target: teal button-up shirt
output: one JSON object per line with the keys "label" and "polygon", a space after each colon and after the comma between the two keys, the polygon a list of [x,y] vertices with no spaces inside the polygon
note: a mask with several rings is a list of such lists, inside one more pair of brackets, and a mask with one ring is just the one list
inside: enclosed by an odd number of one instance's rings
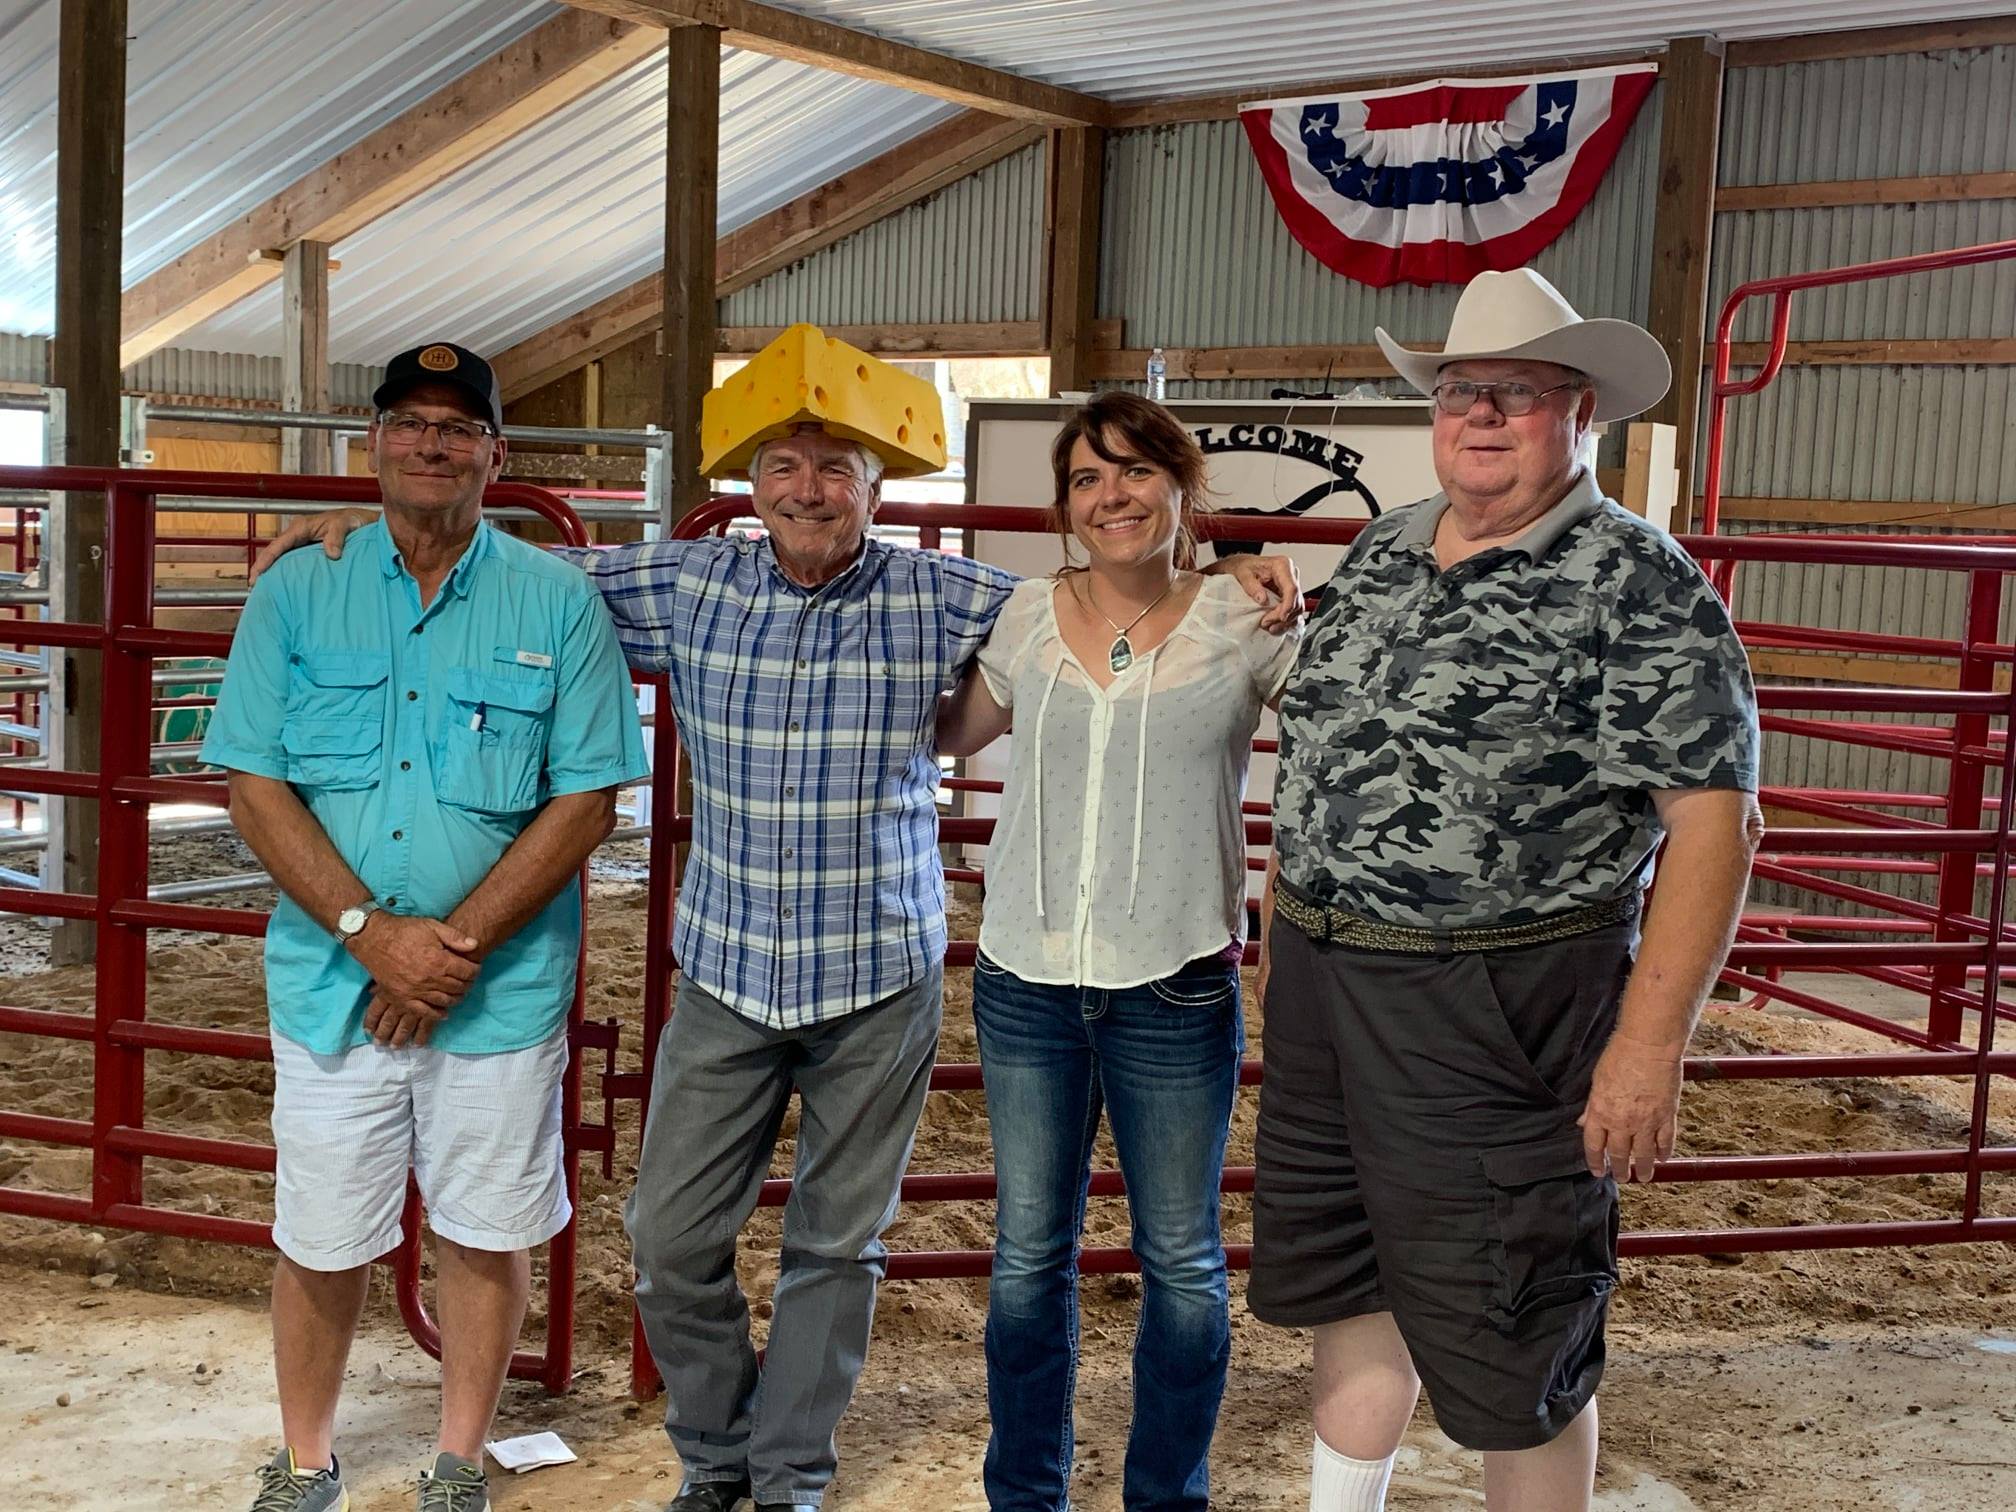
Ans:
{"label": "teal button-up shirt", "polygon": [[[339,561],[313,550],[291,553],[260,579],[244,608],[202,754],[206,762],[290,783],[353,871],[389,912],[444,919],[472,891],[551,797],[624,785],[648,773],[634,695],[603,599],[581,571],[484,523],[427,608],[382,521],[355,532]],[[489,954],[469,992],[429,1041],[450,1053],[496,1053],[539,1044],[559,1027],[573,995],[582,918],[578,883],[570,883],[531,922]],[[274,1031],[321,1054],[364,1043],[370,979],[341,943],[283,894],[271,917],[265,950],[269,1014]]]}

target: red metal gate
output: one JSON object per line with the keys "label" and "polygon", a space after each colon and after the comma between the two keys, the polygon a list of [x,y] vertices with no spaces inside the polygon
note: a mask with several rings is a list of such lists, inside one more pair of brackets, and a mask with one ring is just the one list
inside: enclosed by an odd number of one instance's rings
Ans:
{"label": "red metal gate", "polygon": [[[6,781],[20,791],[97,799],[100,811],[100,878],[96,895],[0,886],[0,913],[96,920],[95,1014],[0,1006],[0,1032],[93,1043],[93,1116],[88,1122],[0,1110],[0,1136],[90,1149],[93,1180],[88,1198],[0,1186],[0,1212],[196,1239],[271,1247],[269,1227],[246,1219],[179,1211],[147,1203],[142,1181],[145,1160],[160,1158],[270,1173],[275,1166],[272,1146],[149,1130],[143,1117],[147,1053],[151,1050],[270,1061],[270,1043],[261,1035],[147,1021],[147,932],[158,927],[256,937],[265,934],[264,914],[148,899],[149,806],[163,802],[224,807],[228,799],[221,779],[156,778],[151,763],[152,672],[156,657],[226,655],[229,635],[158,629],[154,624],[156,498],[166,494],[232,500],[280,499],[375,506],[377,480],[62,468],[0,468],[0,488],[104,493],[109,520],[104,624],[0,619],[0,644],[84,649],[100,655],[104,678],[99,772],[9,769]],[[572,1373],[575,1230],[571,1224],[548,1247],[548,1330],[544,1352],[514,1356],[511,1373],[563,1390]],[[606,1149],[609,1131],[581,1126],[580,1051],[615,1043],[607,1026],[584,1024],[579,984],[569,1021],[574,1048],[563,1090],[569,1196],[578,1192],[579,1149],[586,1142]],[[408,1190],[404,1244],[391,1256],[400,1310],[417,1342],[438,1358],[440,1338],[423,1302],[417,1196]],[[486,491],[486,504],[531,509],[549,521],[568,544],[586,544],[585,532],[571,510],[544,489],[501,483]]]}

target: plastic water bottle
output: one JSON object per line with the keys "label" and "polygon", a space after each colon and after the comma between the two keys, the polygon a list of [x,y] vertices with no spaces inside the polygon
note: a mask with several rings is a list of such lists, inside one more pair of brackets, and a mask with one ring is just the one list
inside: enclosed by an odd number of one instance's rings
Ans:
{"label": "plastic water bottle", "polygon": [[1164,402],[1166,395],[1166,361],[1164,349],[1156,347],[1151,352],[1147,362],[1146,371],[1147,397],[1157,402]]}

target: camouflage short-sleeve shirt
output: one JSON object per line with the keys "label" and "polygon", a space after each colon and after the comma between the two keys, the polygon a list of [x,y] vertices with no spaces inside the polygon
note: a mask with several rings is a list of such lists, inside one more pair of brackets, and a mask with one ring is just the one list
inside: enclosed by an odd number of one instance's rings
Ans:
{"label": "camouflage short-sleeve shirt", "polygon": [[1283,879],[1340,908],[1397,923],[1439,929],[1520,922],[1621,896],[1644,882],[1661,830],[1651,796],[1656,789],[1757,788],[1759,735],[1751,671],[1725,609],[1697,567],[1669,536],[1601,496],[1589,474],[1522,537],[1439,571],[1432,540],[1447,501],[1442,495],[1379,517],[1364,531],[1327,586],[1280,706],[1280,767],[1275,790],[1276,841]]}

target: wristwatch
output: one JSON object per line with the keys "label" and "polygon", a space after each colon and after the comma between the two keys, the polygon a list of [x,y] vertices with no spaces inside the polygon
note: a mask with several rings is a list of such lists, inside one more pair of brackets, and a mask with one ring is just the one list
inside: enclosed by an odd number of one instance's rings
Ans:
{"label": "wristwatch", "polygon": [[346,945],[360,933],[371,915],[380,911],[380,905],[374,900],[369,899],[345,909],[339,914],[336,925],[336,935],[339,941]]}

